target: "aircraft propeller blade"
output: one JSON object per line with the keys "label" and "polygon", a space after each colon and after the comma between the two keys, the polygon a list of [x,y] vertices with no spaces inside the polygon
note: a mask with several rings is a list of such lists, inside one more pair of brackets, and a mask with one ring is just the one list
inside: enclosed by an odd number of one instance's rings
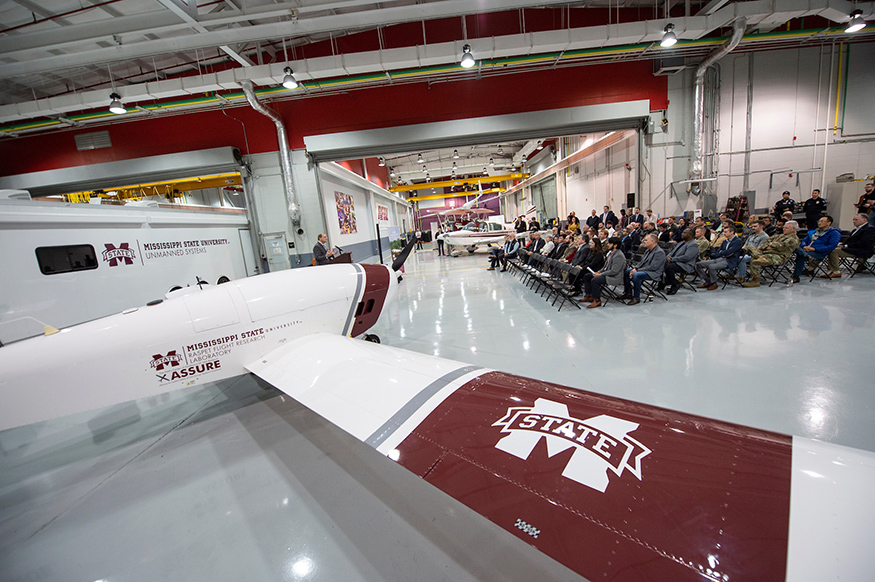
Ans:
{"label": "aircraft propeller blade", "polygon": [[399,271],[408,257],[412,251],[414,246],[419,240],[414,236],[410,243],[406,246],[394,261],[393,260],[392,268],[395,272]]}

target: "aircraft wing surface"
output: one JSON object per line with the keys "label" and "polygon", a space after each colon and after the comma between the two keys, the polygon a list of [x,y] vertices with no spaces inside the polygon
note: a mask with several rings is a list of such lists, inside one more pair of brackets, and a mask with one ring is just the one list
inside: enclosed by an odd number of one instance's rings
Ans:
{"label": "aircraft wing surface", "polygon": [[622,581],[653,580],[691,581],[867,579],[875,563],[871,550],[875,454],[699,417],[339,336],[315,335],[292,341],[250,364],[247,369],[483,516],[590,580]]}

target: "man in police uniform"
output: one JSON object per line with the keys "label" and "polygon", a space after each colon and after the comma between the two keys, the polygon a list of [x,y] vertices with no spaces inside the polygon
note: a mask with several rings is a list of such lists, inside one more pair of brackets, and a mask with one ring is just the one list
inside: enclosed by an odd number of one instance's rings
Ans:
{"label": "man in police uniform", "polygon": [[806,216],[806,227],[810,230],[817,228],[817,225],[822,213],[826,211],[826,203],[820,196],[821,193],[819,189],[813,189],[811,196],[803,205],[803,210]]}
{"label": "man in police uniform", "polygon": [[784,212],[789,210],[792,213],[796,204],[795,201],[790,198],[790,191],[784,191],[782,195],[782,199],[777,202],[774,207],[773,212],[776,218],[781,218]]}
{"label": "man in police uniform", "polygon": [[783,228],[783,233],[770,237],[757,248],[751,250],[751,257],[750,268],[751,280],[743,284],[743,287],[759,287],[762,267],[783,264],[793,254],[800,244],[796,231],[798,227],[796,221],[788,221]]}

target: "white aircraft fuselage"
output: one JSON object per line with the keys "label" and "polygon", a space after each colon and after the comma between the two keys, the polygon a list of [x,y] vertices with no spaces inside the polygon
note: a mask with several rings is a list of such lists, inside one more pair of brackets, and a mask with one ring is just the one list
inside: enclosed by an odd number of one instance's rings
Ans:
{"label": "white aircraft fuselage", "polygon": [[[159,394],[195,384],[220,380],[248,373],[243,366],[290,340],[319,332],[358,337],[376,322],[385,302],[393,298],[398,287],[393,273],[383,265],[340,264],[272,273],[230,282],[207,290],[195,289],[162,301],[61,330],[53,334],[13,343],[0,348],[0,400],[0,430]],[[117,379],[107,391],[106,379]]]}

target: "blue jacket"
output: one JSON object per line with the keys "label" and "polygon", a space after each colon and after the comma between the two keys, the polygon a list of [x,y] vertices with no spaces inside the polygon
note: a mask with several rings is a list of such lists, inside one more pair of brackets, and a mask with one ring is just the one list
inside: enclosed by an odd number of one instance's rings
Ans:
{"label": "blue jacket", "polygon": [[727,260],[727,270],[731,272],[737,268],[740,258],[740,252],[744,241],[737,235],[730,240],[724,240],[718,249],[712,250],[710,257],[711,259],[724,258]]}
{"label": "blue jacket", "polygon": [[811,242],[812,234],[816,231],[809,230],[808,234],[799,247],[812,246],[815,250],[813,251],[822,254],[827,254],[837,247],[841,238],[841,232],[834,227],[830,227],[813,243]]}

